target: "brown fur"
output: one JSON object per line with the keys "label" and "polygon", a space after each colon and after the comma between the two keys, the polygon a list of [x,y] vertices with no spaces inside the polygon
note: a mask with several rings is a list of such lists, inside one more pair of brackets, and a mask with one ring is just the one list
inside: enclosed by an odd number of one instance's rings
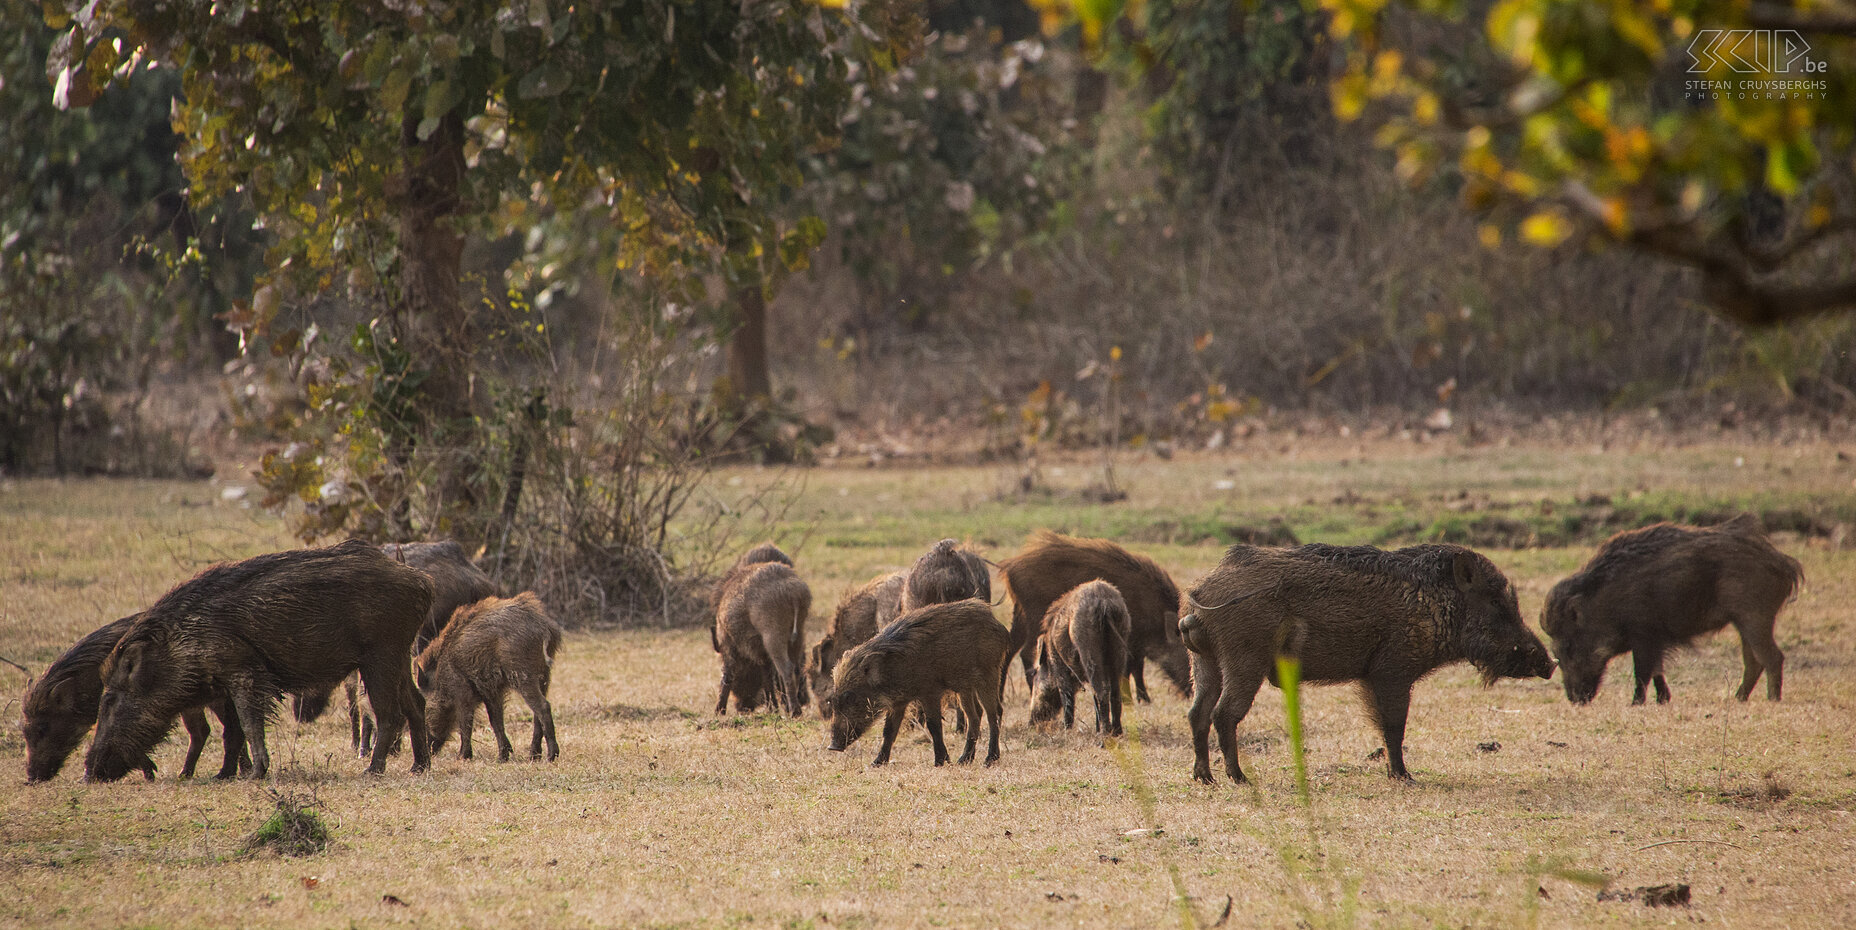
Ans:
{"label": "brown fur", "polygon": [[808,699],[803,671],[804,629],[811,602],[810,589],[790,565],[780,562],[755,563],[727,584],[717,611],[715,645],[723,660],[716,713],[725,715],[729,694],[735,695],[737,713],[751,712],[770,691],[773,701],[789,715],[798,717]]}
{"label": "brown fur", "polygon": [[1218,567],[1188,594],[1192,612],[1178,622],[1182,637],[1193,652],[1193,699],[1189,717],[1194,738],[1196,780],[1211,784],[1207,732],[1215,726],[1229,777],[1241,783],[1245,779],[1237,760],[1235,731],[1264,679],[1276,683],[1276,656],[1298,657],[1304,682],[1359,681],[1386,743],[1389,776],[1408,780],[1402,749],[1412,684],[1440,666],[1467,659],[1477,666],[1487,683],[1502,677],[1549,677],[1553,668],[1545,649],[1521,621],[1513,586],[1493,563],[1466,548],[1448,545],[1421,545],[1393,551],[1314,544],[1292,549],[1233,546]]}
{"label": "brown fur", "polygon": [[[736,584],[756,565],[767,563],[777,563],[792,567],[793,560],[777,546],[770,542],[763,542],[752,547],[737,558],[716,584],[713,597],[718,613],[732,586]],[[720,645],[715,624],[710,625],[712,647],[720,653]]]}
{"label": "brown fur", "polygon": [[[434,599],[412,647],[414,656],[423,651],[459,608],[500,593],[492,579],[475,565],[456,541],[446,541],[385,544],[380,547],[388,557],[425,573],[434,583]],[[363,714],[359,699],[359,678],[351,675],[343,684],[350,727],[352,748],[359,755],[369,755],[372,745],[373,720]],[[325,711],[332,695],[296,700],[292,711],[299,722],[313,722]]]}
{"label": "brown fur", "polygon": [[87,777],[111,781],[129,772],[163,738],[179,711],[228,697],[245,732],[255,776],[264,778],[269,772],[264,730],[280,693],[326,693],[358,667],[382,732],[367,771],[384,772],[387,748],[404,722],[413,728],[414,771],[423,771],[429,764],[423,700],[413,688],[409,672],[410,646],[431,605],[433,585],[424,574],[388,559],[379,549],[355,539],[334,547],[287,551],[214,566],[168,592],[133,623],[100,669],[104,687],[96,735],[86,759]]}
{"label": "brown fur", "polygon": [[970,598],[991,602],[990,576],[985,560],[976,552],[953,539],[941,539],[908,570],[901,600],[901,610],[907,612],[932,604],[953,602]]}
{"label": "brown fur", "polygon": [[1617,534],[1600,547],[1581,571],[1561,581],[1551,590],[1541,620],[1564,672],[1563,683],[1569,699],[1583,705],[1597,694],[1609,659],[1631,651],[1636,678],[1632,704],[1644,704],[1648,687],[1654,683],[1658,703],[1668,702],[1670,694],[1663,671],[1664,653],[1731,624],[1741,636],[1744,676],[1736,697],[1745,702],[1763,672],[1767,678],[1767,698],[1776,701],[1781,699],[1784,657],[1774,635],[1776,616],[1803,580],[1800,564],[1771,545],[1755,517],[1744,515],[1710,529],[1665,523]]}
{"label": "brown fur", "polygon": [[846,653],[835,669],[832,694],[835,705],[829,749],[843,752],[866,731],[878,715],[887,713],[882,745],[872,765],[886,764],[910,703],[920,704],[933,745],[937,767],[948,761],[942,730],[941,696],[950,692],[958,696],[970,724],[961,763],[971,762],[976,755],[979,713],[983,707],[990,729],[989,751],[984,764],[991,765],[999,758],[1000,705],[997,684],[1007,653],[1009,634],[994,617],[987,601],[972,599],[907,611],[874,637]]}
{"label": "brown fur", "polygon": [[[28,782],[46,781],[54,778],[96,721],[103,688],[100,669],[104,660],[140,614],[135,614],[112,622],[81,639],[45,669],[41,677],[29,683],[22,699],[21,729],[26,745]],[[236,717],[221,701],[209,705],[221,722],[225,757],[218,778],[230,778],[251,764]],[[180,715],[190,739],[180,778],[191,778],[211,729],[201,708],[189,708]],[[155,771],[152,761],[145,759],[137,766],[151,779]]]}
{"label": "brown fur", "polygon": [[425,573],[434,583],[434,597],[431,607],[415,641],[415,653],[420,652],[444,627],[460,608],[500,594],[494,581],[473,563],[456,541],[446,541],[388,544],[380,547],[389,557]]}
{"label": "brown fur", "polygon": [[1120,683],[1125,671],[1131,625],[1127,604],[1111,583],[1097,579],[1074,588],[1051,606],[1039,644],[1031,719],[1034,724],[1048,722],[1061,710],[1065,729],[1074,725],[1075,694],[1086,681],[1094,696],[1096,732],[1122,736]]}
{"label": "brown fur", "polygon": [[1183,695],[1191,692],[1188,657],[1177,636],[1176,621],[1180,608],[1180,591],[1166,571],[1151,559],[1133,553],[1109,540],[1073,537],[1042,530],[1028,540],[1022,552],[1000,563],[1001,575],[1014,603],[1011,632],[1013,653],[1019,655],[1028,687],[1032,682],[1034,651],[1050,606],[1067,592],[1096,578],[1109,582],[1120,592],[1129,610],[1131,629],[1128,646],[1127,671],[1133,677],[1137,701],[1151,700],[1144,678],[1144,661],[1152,658]]}
{"label": "brown fur", "polygon": [[872,637],[900,614],[902,592],[907,576],[905,572],[897,571],[877,576],[859,587],[848,590],[841,599],[824,636],[813,646],[807,660],[806,673],[822,716],[829,720],[832,712],[829,698],[833,671],[844,654]]}
{"label": "brown fur", "polygon": [[418,685],[427,695],[427,726],[434,754],[441,749],[451,728],[457,727],[461,758],[472,759],[471,736],[477,704],[484,704],[498,747],[499,761],[509,761],[513,749],[504,727],[503,707],[506,693],[513,689],[529,707],[534,718],[529,757],[541,758],[544,739],[549,762],[557,759],[559,751],[548,693],[553,662],[562,640],[562,631],[533,592],[524,592],[513,598],[490,597],[458,609],[453,618],[416,660]]}

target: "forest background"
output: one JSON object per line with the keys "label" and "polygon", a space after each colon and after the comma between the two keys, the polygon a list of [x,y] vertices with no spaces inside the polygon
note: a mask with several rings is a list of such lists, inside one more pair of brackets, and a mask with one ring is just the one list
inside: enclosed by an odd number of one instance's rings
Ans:
{"label": "forest background", "polygon": [[[1849,308],[1856,305],[1856,17],[1839,4],[1293,3],[1022,4],[1013,0],[761,4],[729,11],[672,0],[637,0],[587,12],[562,3],[218,4],[212,14],[126,0],[67,6],[52,1],[0,10],[11,44],[0,63],[0,471],[250,478],[302,539],[459,537],[579,622],[700,617],[700,580],[731,545],[779,518],[777,493],[746,514],[696,497],[707,470],[725,462],[1001,462],[1023,495],[1049,492],[1039,461],[1101,452],[1093,494],[1114,501],[1114,457],[1169,456],[1283,429],[1484,443],[1552,417],[1747,431],[1846,431],[1856,394]],[[1734,80],[1747,62],[1808,77],[1806,92],[1756,99],[1697,92],[1696,80]],[[1762,29],[1799,35],[1807,50],[1788,60],[1706,37]]]}

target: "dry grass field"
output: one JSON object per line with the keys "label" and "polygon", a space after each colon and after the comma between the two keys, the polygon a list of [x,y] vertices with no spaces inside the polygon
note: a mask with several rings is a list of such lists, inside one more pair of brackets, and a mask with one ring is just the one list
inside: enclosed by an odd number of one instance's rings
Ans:
{"label": "dry grass field", "polygon": [[[448,746],[427,775],[409,776],[405,756],[375,779],[347,751],[346,720],[272,727],[273,782],[177,781],[181,746],[163,746],[156,780],[85,785],[71,766],[52,783],[26,786],[16,718],[20,674],[0,665],[8,723],[0,747],[0,926],[51,927],[553,927],[1213,926],[1256,927],[1594,926],[1855,927],[1856,917],[1856,560],[1835,528],[1776,537],[1807,569],[1807,586],[1778,622],[1788,660],[1784,703],[1735,703],[1740,647],[1729,630],[1670,661],[1671,705],[1629,707],[1629,660],[1620,658],[1593,705],[1569,706],[1556,680],[1479,685],[1468,666],[1449,667],[1416,687],[1406,749],[1415,784],[1391,784],[1369,755],[1380,743],[1351,687],[1315,687],[1303,693],[1312,804],[1297,797],[1280,693],[1266,687],[1240,734],[1253,787],[1194,785],[1184,698],[1161,685],[1153,705],[1129,705],[1130,737],[1107,747],[1086,732],[1041,733],[1026,726],[1023,684],[1009,686],[1003,760],[995,768],[933,767],[924,735],[906,730],[888,769],[868,769],[876,734],[834,755],[818,718],[712,717],[718,664],[703,629],[576,631],[562,647],[552,693],[563,753],[557,763],[460,761]],[[1116,465],[1127,501],[1097,505],[1069,492],[1097,478],[1096,458],[1044,465],[1040,484],[1020,491],[1015,468],[739,470],[717,476],[716,496],[782,496],[791,503],[775,533],[814,588],[814,637],[845,586],[908,560],[941,535],[963,536],[1002,558],[1038,526],[1123,538],[1189,583],[1211,567],[1235,529],[1280,517],[1304,541],[1399,543],[1492,514],[1537,528],[1557,525],[1564,508],[1751,506],[1845,520],[1856,503],[1856,468],[1830,443],[1707,442],[1521,443],[1489,447],[1299,440]],[[201,484],[18,481],[0,485],[0,655],[38,669],[88,630],[146,604],[208,562],[288,546],[282,527]],[[245,847],[274,808],[273,791],[313,804],[332,832],[325,851],[296,858]],[[1586,542],[1486,552],[1516,580],[1531,625],[1550,586],[1591,554]],[[1681,882],[1693,890],[1686,908],[1600,899],[1583,874],[1624,889]],[[527,709],[511,701],[512,734],[527,735]]]}

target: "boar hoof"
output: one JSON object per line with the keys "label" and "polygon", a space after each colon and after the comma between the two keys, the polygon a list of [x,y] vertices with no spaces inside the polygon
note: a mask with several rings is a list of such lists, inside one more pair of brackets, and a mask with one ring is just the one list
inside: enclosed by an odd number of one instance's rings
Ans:
{"label": "boar hoof", "polygon": [[872,761],[869,767],[876,768],[887,765],[888,760],[883,758],[877,758]]}
{"label": "boar hoof", "polygon": [[986,758],[983,764],[984,766],[989,768],[996,764],[999,761],[1000,757],[997,753],[992,753]]}
{"label": "boar hoof", "polygon": [[1214,777],[1208,769],[1195,769],[1192,777],[1196,782],[1207,785],[1215,785],[1216,781]]}

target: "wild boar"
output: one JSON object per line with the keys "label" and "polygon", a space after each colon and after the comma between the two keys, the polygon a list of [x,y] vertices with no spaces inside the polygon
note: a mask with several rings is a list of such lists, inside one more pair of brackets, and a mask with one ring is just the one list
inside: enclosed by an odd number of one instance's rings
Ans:
{"label": "wild boar", "polygon": [[[29,783],[53,779],[96,722],[103,685],[99,670],[105,659],[140,613],[112,622],[81,639],[57,659],[28,687],[23,697],[21,727],[27,750],[27,774]],[[234,715],[218,701],[210,705],[221,721],[225,758],[217,778],[231,778],[249,764],[242,731]],[[191,778],[211,730],[201,709],[191,707],[180,714],[189,738],[189,745],[180,777]],[[152,779],[155,765],[146,757],[134,766]]]}
{"label": "wild boar", "polygon": [[1744,675],[1736,698],[1746,701],[1763,672],[1767,675],[1767,699],[1781,700],[1784,658],[1774,636],[1776,615],[1802,582],[1801,564],[1772,546],[1754,515],[1743,515],[1709,529],[1665,523],[1617,534],[1606,541],[1579,572],[1559,582],[1550,592],[1541,620],[1564,675],[1562,684],[1570,701],[1584,705],[1596,696],[1610,658],[1631,651],[1636,678],[1632,704],[1645,704],[1647,686],[1653,683],[1659,705],[1671,697],[1662,668],[1667,650],[1688,645],[1699,636],[1732,625],[1740,635]]}
{"label": "wild boar", "polygon": [[735,695],[737,713],[751,712],[771,690],[775,703],[790,716],[799,716],[808,698],[803,669],[804,628],[811,602],[810,589],[789,564],[770,561],[751,565],[725,586],[714,629],[715,646],[723,661],[716,714],[725,714],[729,694]]}
{"label": "wild boar", "polygon": [[[433,542],[391,543],[379,547],[388,557],[422,571],[433,581],[435,592],[431,607],[414,643],[413,654],[419,654],[447,623],[458,608],[500,594],[492,579],[475,565],[456,541],[446,540]],[[357,698],[358,679],[352,676],[344,682],[352,745],[358,755],[371,752],[373,723],[371,718],[364,720]],[[293,713],[298,722],[309,723],[318,720],[329,704],[333,693],[296,700],[293,704]]]}
{"label": "wild boar", "polygon": [[[737,559],[716,583],[713,599],[719,612],[722,602],[726,599],[729,589],[738,582],[755,566],[766,563],[777,563],[792,567],[793,560],[776,545],[770,542],[763,542],[752,547],[741,555]],[[720,648],[716,625],[712,622],[710,626],[712,646],[719,654]]]}
{"label": "wild boar", "polygon": [[1111,583],[1097,579],[1074,588],[1050,607],[1040,641],[1031,716],[1033,724],[1048,722],[1061,710],[1065,729],[1074,724],[1075,695],[1083,682],[1087,682],[1095,700],[1095,732],[1122,736],[1120,683],[1125,671],[1131,625],[1127,604]]}
{"label": "wild boar", "polygon": [[337,546],[281,552],[213,566],[168,592],[132,624],[102,665],[103,691],[96,734],[85,762],[89,779],[114,781],[139,764],[166,733],[178,711],[228,697],[245,733],[256,778],[270,773],[264,731],[273,704],[283,692],[329,692],[352,670],[360,669],[380,731],[367,772],[383,773],[388,749],[404,722],[413,727],[413,772],[425,771],[430,761],[423,700],[412,687],[409,649],[430,607],[434,587],[426,575],[392,560],[374,546],[352,539]]}
{"label": "wild boar", "polygon": [[949,761],[943,737],[941,706],[943,694],[956,693],[969,721],[965,750],[958,762],[971,763],[976,753],[981,707],[989,724],[990,738],[986,766],[998,761],[1000,714],[998,684],[1010,636],[994,617],[987,601],[971,599],[907,611],[874,637],[846,653],[834,672],[829,750],[844,751],[866,731],[879,714],[887,713],[881,747],[872,766],[886,765],[910,703],[921,706],[934,749],[936,766]]}
{"label": "wild boar", "polygon": [[1236,751],[1236,725],[1245,717],[1263,680],[1276,684],[1276,656],[1298,657],[1304,682],[1359,681],[1384,738],[1390,777],[1410,780],[1402,753],[1412,684],[1442,665],[1468,659],[1489,685],[1499,678],[1550,677],[1553,665],[1544,646],[1523,624],[1512,584],[1492,562],[1472,551],[1455,545],[1429,544],[1388,551],[1366,546],[1345,547],[1315,544],[1286,550],[1234,545],[1217,568],[1189,592],[1190,613],[1178,621],[1183,640],[1192,653],[1194,691],[1189,715],[1196,759],[1193,778],[1208,784],[1213,781],[1208,759],[1208,730],[1215,725],[1229,778],[1244,782]]}
{"label": "wild boar", "polygon": [[976,552],[963,546],[955,539],[941,539],[908,570],[901,600],[901,610],[905,612],[935,603],[949,603],[970,598],[991,602],[990,576],[985,560]]}
{"label": "wild boar", "polygon": [[841,599],[825,634],[812,648],[806,664],[806,674],[823,717],[830,719],[829,698],[833,671],[844,653],[869,639],[899,615],[902,592],[907,576],[905,572],[898,571],[880,575],[861,586],[847,591]]}
{"label": "wild boar", "polygon": [[1028,688],[1032,683],[1034,651],[1050,606],[1065,593],[1089,581],[1103,579],[1116,587],[1128,607],[1131,624],[1126,671],[1132,676],[1137,701],[1151,701],[1144,677],[1144,661],[1152,658],[1183,695],[1191,692],[1188,655],[1179,641],[1176,625],[1180,604],[1179,590],[1167,572],[1151,559],[1133,553],[1109,540],[1073,537],[1042,530],[1028,540],[1022,552],[999,563],[1001,575],[1014,604],[1011,631],[1013,653],[1019,655]]}
{"label": "wild boar", "polygon": [[432,752],[438,753],[454,724],[458,732],[461,758],[472,759],[471,735],[477,704],[483,703],[498,746],[499,761],[509,761],[513,750],[504,728],[503,706],[506,692],[513,689],[528,704],[534,718],[529,757],[539,759],[545,739],[549,762],[560,754],[548,694],[552,665],[564,633],[532,591],[511,598],[490,597],[458,609],[449,623],[416,659],[416,678],[419,689],[426,694],[427,728],[432,738]]}
{"label": "wild boar", "polygon": [[445,541],[387,544],[380,547],[390,558],[424,572],[434,583],[434,597],[431,607],[415,641],[414,650],[418,654],[437,635],[460,608],[500,594],[494,581],[469,558],[456,541]]}

